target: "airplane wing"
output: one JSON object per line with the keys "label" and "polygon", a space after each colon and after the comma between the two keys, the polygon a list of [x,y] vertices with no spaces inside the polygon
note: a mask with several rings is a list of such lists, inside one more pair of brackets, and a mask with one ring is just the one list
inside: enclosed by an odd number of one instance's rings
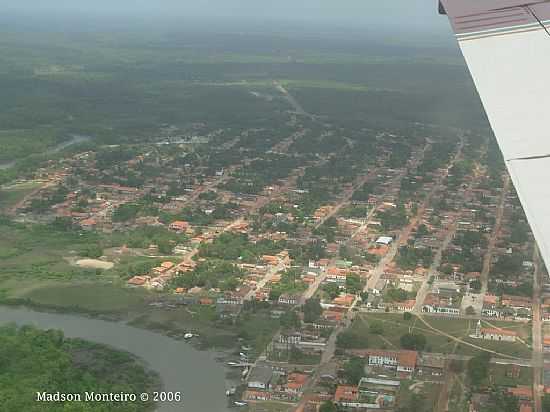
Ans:
{"label": "airplane wing", "polygon": [[484,106],[502,152],[507,166],[546,265],[550,270],[550,0],[440,0],[440,11],[448,16]]}

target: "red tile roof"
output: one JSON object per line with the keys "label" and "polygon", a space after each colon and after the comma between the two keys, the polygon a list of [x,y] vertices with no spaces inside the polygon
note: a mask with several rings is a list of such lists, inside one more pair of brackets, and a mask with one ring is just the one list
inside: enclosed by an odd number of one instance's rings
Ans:
{"label": "red tile roof", "polygon": [[496,328],[481,328],[481,333],[484,334],[496,335],[507,336],[517,336],[517,332],[509,330]]}
{"label": "red tile roof", "polygon": [[354,401],[358,399],[359,392],[358,391],[358,386],[339,385],[336,390],[334,398],[335,402],[348,401]]}
{"label": "red tile roof", "polygon": [[514,388],[508,388],[508,392],[513,395],[520,398],[526,398],[531,399],[533,394],[532,389],[531,387],[527,386],[518,386]]}

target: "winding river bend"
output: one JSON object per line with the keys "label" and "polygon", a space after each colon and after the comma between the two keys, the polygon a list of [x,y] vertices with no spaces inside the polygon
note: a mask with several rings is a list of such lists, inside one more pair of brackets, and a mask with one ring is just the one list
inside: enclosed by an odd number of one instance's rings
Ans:
{"label": "winding river bend", "polygon": [[183,402],[176,404],[163,403],[158,405],[157,412],[183,411],[188,412],[229,412],[225,395],[225,371],[222,365],[216,362],[212,353],[199,351],[190,345],[153,332],[132,327],[125,324],[63,314],[38,312],[25,308],[0,307],[0,323],[14,322],[20,325],[33,325],[42,329],[61,329],[67,337],[84,339],[130,352],[144,360],[148,366],[160,375],[165,391],[179,391],[183,393]]}

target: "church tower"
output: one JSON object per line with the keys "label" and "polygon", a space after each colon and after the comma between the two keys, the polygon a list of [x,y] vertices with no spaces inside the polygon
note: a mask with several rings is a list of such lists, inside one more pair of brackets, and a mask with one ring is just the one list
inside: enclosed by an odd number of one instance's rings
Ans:
{"label": "church tower", "polygon": [[476,336],[477,338],[481,338],[481,320],[478,320],[478,322],[476,328]]}

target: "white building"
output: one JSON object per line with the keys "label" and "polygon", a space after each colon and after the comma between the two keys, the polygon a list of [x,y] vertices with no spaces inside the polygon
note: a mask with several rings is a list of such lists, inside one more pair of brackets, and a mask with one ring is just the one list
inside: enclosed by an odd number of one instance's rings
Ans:
{"label": "white building", "polygon": [[504,329],[496,328],[481,328],[481,321],[478,321],[475,334],[470,336],[477,339],[511,342],[515,342],[517,338],[517,333],[514,331]]}
{"label": "white building", "polygon": [[385,245],[387,246],[391,244],[392,243],[394,239],[392,237],[386,236],[381,236],[376,240],[376,244],[381,245]]}

